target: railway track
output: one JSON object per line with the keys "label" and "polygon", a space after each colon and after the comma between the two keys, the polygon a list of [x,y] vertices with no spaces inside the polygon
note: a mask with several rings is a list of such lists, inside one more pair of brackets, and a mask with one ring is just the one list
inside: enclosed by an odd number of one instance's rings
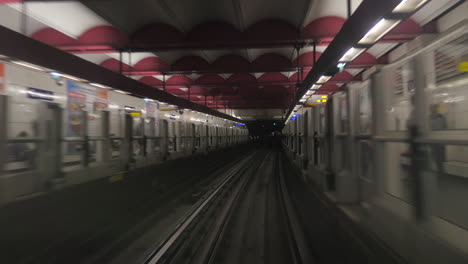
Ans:
{"label": "railway track", "polygon": [[225,179],[166,241],[155,250],[146,261],[145,264],[168,263],[315,263],[309,253],[293,208],[284,180],[285,175],[283,163],[284,159],[283,155],[279,150],[261,149],[251,156],[241,161],[229,170]]}

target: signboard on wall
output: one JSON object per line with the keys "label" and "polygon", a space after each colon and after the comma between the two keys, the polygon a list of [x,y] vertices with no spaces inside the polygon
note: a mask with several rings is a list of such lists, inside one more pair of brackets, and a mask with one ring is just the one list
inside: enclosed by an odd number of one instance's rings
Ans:
{"label": "signboard on wall", "polygon": [[31,99],[43,100],[48,101],[54,101],[55,97],[54,93],[52,91],[44,90],[36,88],[28,88],[27,91],[27,97]]}
{"label": "signboard on wall", "polygon": [[146,112],[147,118],[152,118],[150,117],[156,118],[158,113],[158,104],[154,102],[150,101],[145,101],[146,108]]}
{"label": "signboard on wall", "polygon": [[5,65],[0,63],[0,94],[5,94],[6,87],[5,72]]}

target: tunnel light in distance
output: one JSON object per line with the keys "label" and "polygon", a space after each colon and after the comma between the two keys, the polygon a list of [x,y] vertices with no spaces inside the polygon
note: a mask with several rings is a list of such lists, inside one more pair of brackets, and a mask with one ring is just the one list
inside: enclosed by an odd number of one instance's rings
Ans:
{"label": "tunnel light in distance", "polygon": [[430,0],[402,0],[400,4],[399,4],[394,8],[392,12],[395,13],[410,13],[414,11],[420,7],[424,4]]}
{"label": "tunnel light in distance", "polygon": [[395,27],[401,22],[401,20],[397,20],[381,19],[378,23],[371,28],[368,32],[358,43],[361,44],[373,44],[379,40],[386,34]]}
{"label": "tunnel light in distance", "polygon": [[332,76],[322,75],[317,82],[319,84],[323,84],[325,83],[332,78]]}
{"label": "tunnel light in distance", "polygon": [[352,61],[362,53],[365,51],[365,48],[358,48],[352,47],[343,55],[339,61],[340,62],[350,62]]}

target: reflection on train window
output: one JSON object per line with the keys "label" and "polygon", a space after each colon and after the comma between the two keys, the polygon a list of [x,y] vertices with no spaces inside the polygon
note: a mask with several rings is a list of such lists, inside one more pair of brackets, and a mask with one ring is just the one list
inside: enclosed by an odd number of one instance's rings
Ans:
{"label": "reflection on train window", "polygon": [[468,153],[468,146],[454,145],[429,144],[422,146],[425,159],[424,176],[425,184],[431,186],[431,184],[436,187],[430,189],[428,195],[435,204],[435,214],[442,218],[468,229],[468,212],[466,209],[466,203],[462,202],[468,200],[468,192],[466,192],[468,185]]}
{"label": "reflection on train window", "polygon": [[369,181],[372,181],[374,177],[374,166],[375,162],[374,155],[374,148],[373,141],[369,140],[361,140],[363,141],[359,141],[359,173],[360,177]]}
{"label": "reflection on train window", "polygon": [[339,97],[339,115],[340,113],[339,120],[339,131],[342,133],[347,133],[348,129],[348,105],[347,94],[345,93],[341,93]]}
{"label": "reflection on train window", "polygon": [[385,166],[384,170],[385,180],[385,188],[387,193],[391,195],[409,203],[410,201],[410,188],[411,178],[409,173],[410,171],[411,162],[409,152],[409,145],[405,143],[395,143],[385,143]]}
{"label": "reflection on train window", "polygon": [[412,66],[411,68],[412,63],[406,63],[406,64],[385,72],[385,77],[387,86],[383,94],[386,101],[386,131],[406,131],[407,129],[408,123],[413,110],[411,97],[414,93],[414,84]]}
{"label": "reflection on train window", "polygon": [[323,105],[319,106],[319,123],[320,131],[322,134],[326,133],[326,120],[325,111],[325,107],[326,106]]}
{"label": "reflection on train window", "polygon": [[363,88],[362,86],[359,90],[359,118],[360,124],[359,129],[360,133],[365,134],[370,134],[372,131],[372,108],[371,103],[370,84],[369,82],[365,82]]}
{"label": "reflection on train window", "polygon": [[429,91],[431,94],[429,105],[429,127],[431,130],[460,129],[468,129],[468,120],[466,116],[468,113],[468,106],[467,102],[468,96],[468,73],[464,72],[458,71],[458,63],[468,60],[468,33],[463,36],[455,40],[450,42],[433,52],[435,68],[435,85],[429,85]]}
{"label": "reflection on train window", "polygon": [[[36,167],[37,149],[37,144],[30,142],[12,142],[7,144],[7,150],[6,156],[5,171],[10,173],[15,172],[34,169]],[[24,130],[17,135],[16,139],[26,139],[30,136]]]}

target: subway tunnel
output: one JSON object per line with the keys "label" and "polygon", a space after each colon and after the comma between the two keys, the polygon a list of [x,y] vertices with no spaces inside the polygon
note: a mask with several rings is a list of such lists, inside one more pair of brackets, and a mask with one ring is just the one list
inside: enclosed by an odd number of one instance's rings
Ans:
{"label": "subway tunnel", "polygon": [[62,1],[0,0],[0,263],[85,263],[147,264],[178,263],[468,263],[468,125],[466,100],[468,96],[468,2],[461,0],[268,0],[138,1],[111,0]]}

